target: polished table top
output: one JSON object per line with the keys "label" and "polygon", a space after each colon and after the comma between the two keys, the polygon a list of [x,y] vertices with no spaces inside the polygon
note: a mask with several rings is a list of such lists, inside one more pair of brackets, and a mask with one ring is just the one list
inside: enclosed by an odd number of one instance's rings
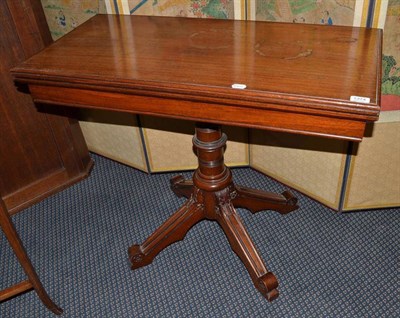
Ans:
{"label": "polished table top", "polygon": [[348,27],[262,22],[138,16],[98,15],[62,38],[12,71],[15,79],[29,84],[31,94],[36,102],[122,111],[145,114],[298,133],[359,141],[363,136],[366,122],[377,120],[380,108],[381,53],[382,30]]}

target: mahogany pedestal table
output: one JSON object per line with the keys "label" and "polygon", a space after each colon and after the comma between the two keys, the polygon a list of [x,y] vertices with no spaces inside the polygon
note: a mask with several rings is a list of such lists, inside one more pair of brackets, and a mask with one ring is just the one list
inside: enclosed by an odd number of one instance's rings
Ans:
{"label": "mahogany pedestal table", "polygon": [[176,195],[188,197],[186,203],[177,211],[141,245],[133,245],[128,250],[133,269],[150,264],[158,253],[172,243],[182,239],[192,226],[203,219],[217,220],[224,231],[232,248],[245,265],[257,289],[270,301],[278,296],[278,282],[275,276],[266,268],[235,209],[239,207],[252,211],[271,210],[284,214],[297,209],[297,199],[289,192],[277,194],[234,185],[231,173],[224,163],[223,155],[227,138],[218,125],[224,124],[311,135],[361,142],[366,123],[377,120],[380,108],[381,30],[371,29],[259,22],[136,16],[98,15],[14,69],[12,73],[17,82],[28,84],[30,93],[36,103],[108,110],[197,121],[193,143],[199,165],[190,181],[179,176],[170,180]]}

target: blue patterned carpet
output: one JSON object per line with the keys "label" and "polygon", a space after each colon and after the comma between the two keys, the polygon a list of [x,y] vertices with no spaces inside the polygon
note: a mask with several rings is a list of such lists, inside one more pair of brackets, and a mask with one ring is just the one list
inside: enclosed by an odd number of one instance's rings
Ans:
{"label": "blue patterned carpet", "polygon": [[[301,209],[286,216],[273,212],[262,212],[254,215],[244,210],[239,211],[263,259],[280,281],[280,298],[269,304],[253,286],[245,268],[239,259],[231,250],[224,234],[216,222],[203,221],[190,230],[185,240],[171,246],[162,252],[151,265],[134,271],[130,270],[127,254],[128,247],[134,243],[140,243],[150,234],[175,210],[184,202],[169,191],[169,178],[175,174],[148,175],[93,154],[95,166],[90,178],[14,216],[13,220],[43,284],[54,301],[64,309],[63,317],[350,317],[400,317],[399,302],[399,238],[400,208],[356,213],[338,214],[298,193]],[[35,292],[29,292],[0,304],[0,317],[54,317],[41,303]],[[0,235],[1,267],[0,289],[25,278],[3,235]],[[275,191],[283,191],[283,186],[248,168],[233,169],[235,182]]]}

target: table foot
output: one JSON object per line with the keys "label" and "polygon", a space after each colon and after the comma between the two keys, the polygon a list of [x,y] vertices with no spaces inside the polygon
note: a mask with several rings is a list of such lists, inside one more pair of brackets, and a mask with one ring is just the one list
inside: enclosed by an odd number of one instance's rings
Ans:
{"label": "table foot", "polygon": [[277,288],[278,286],[278,282],[274,274],[268,271],[264,263],[258,253],[254,245],[239,216],[233,206],[231,202],[225,203],[219,205],[217,222],[218,221],[224,231],[233,250],[238,256],[244,264],[255,286],[265,298],[269,301],[276,299],[279,295]]}
{"label": "table foot", "polygon": [[270,272],[268,272],[262,276],[258,279],[258,283],[256,287],[267,300],[271,302],[277,298],[279,297],[279,292],[276,288],[278,287],[278,282],[274,274]]}
{"label": "table foot", "polygon": [[204,218],[203,211],[200,205],[195,202],[193,197],[192,197],[177,211],[162,225],[141,245],[132,245],[128,250],[129,258],[131,262],[131,269],[136,269],[150,264],[157,255],[165,248],[169,245],[178,241],[183,240],[186,234],[192,226]]}

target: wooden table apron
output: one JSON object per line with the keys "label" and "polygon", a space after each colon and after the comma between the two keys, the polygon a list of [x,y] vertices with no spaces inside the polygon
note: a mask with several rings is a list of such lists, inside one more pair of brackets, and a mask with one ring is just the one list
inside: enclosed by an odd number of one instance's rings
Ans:
{"label": "wooden table apron", "polygon": [[279,296],[277,278],[266,268],[234,208],[243,207],[253,212],[272,210],[285,214],[297,209],[297,199],[289,192],[275,194],[244,187],[233,184],[230,170],[224,165],[223,154],[227,137],[220,130],[220,124],[232,125],[357,141],[363,138],[366,123],[377,120],[380,108],[381,51],[382,30],[360,28],[260,22],[157,17],[98,15],[58,41],[12,70],[15,81],[29,85],[29,91],[36,103],[109,110],[198,121],[193,142],[199,161],[199,167],[190,181],[178,176],[171,180],[172,189],[177,195],[187,197],[187,202],[142,244],[130,246],[129,253],[133,269],[149,264],[162,249],[183,237],[193,225],[203,219],[217,220],[227,236],[232,248],[244,263],[257,289],[270,301]]}

